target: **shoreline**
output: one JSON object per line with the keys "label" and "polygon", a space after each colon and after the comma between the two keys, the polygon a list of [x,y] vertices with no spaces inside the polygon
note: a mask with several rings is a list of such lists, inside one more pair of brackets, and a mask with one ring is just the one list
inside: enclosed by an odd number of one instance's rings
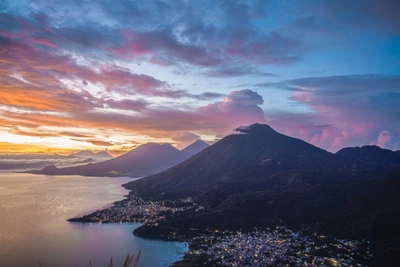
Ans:
{"label": "shoreline", "polygon": [[[365,240],[355,240],[339,239],[318,234],[314,231],[307,227],[297,231],[290,230],[283,226],[279,227],[278,226],[274,229],[267,228],[263,230],[255,229],[249,232],[234,231],[206,230],[199,230],[196,234],[191,233],[190,237],[183,235],[178,235],[175,240],[184,241],[188,243],[189,251],[185,253],[184,257],[170,266],[171,267],[204,266],[243,266],[253,262],[257,262],[260,264],[254,266],[273,266],[270,264],[281,264],[293,266],[304,266],[302,265],[295,265],[301,262],[311,264],[316,264],[311,266],[348,266],[356,264],[361,267],[369,266],[373,257],[371,253],[370,242]],[[159,237],[149,234],[142,230],[150,227],[143,226],[135,229],[134,234],[140,237],[147,238],[166,239]],[[237,257],[237,253],[242,253],[244,256]]]}
{"label": "shoreline", "polygon": [[[176,221],[176,217],[185,214],[190,216],[190,212],[197,211],[201,212],[204,208],[198,205],[190,198],[173,201],[146,201],[130,193],[127,198],[120,201],[116,201],[112,207],[97,211],[78,218],[72,218],[67,221],[86,223],[112,223],[139,222],[143,224],[134,230],[133,234],[141,238],[168,241],[186,242],[188,250],[181,259],[170,265],[170,267],[209,266],[215,266],[215,264],[232,264],[228,266],[243,266],[242,258],[236,258],[234,253],[230,254],[230,249],[242,251],[250,259],[267,265],[271,262],[289,264],[296,267],[296,262],[300,261],[309,263],[328,264],[332,261],[342,265],[357,263],[361,266],[365,266],[372,260],[371,249],[368,241],[346,240],[318,235],[316,231],[304,227],[299,230],[293,231],[281,226],[272,229],[266,228],[262,230],[255,229],[246,231],[200,229],[183,227],[178,228],[171,226]],[[260,245],[264,252],[259,254],[256,248],[260,249]],[[260,244],[254,240],[262,240]],[[357,251],[358,255],[352,255]]]}
{"label": "shoreline", "polygon": [[176,255],[182,259],[175,262],[169,266],[175,266],[174,264],[184,260],[190,249],[190,239],[184,238],[182,236],[170,235],[169,232],[170,229],[166,229],[166,233],[158,233],[151,235],[140,232],[143,226],[153,225],[157,228],[159,220],[166,220],[168,216],[177,212],[199,207],[195,206],[190,198],[172,202],[168,201],[158,202],[149,202],[128,193],[124,199],[108,204],[103,208],[79,217],[74,217],[66,220],[69,222],[78,223],[98,223],[102,224],[121,223],[141,223],[141,226],[133,230],[133,234],[138,237],[146,239],[186,243],[188,251],[181,255]]}
{"label": "shoreline", "polygon": [[[113,180],[107,179],[72,177],[66,177],[62,179],[55,179],[51,177],[22,174],[11,173],[2,176],[3,196],[2,200],[8,204],[3,206],[2,235],[0,242],[8,245],[3,248],[3,254],[0,258],[1,266],[38,266],[36,258],[40,259],[42,266],[86,266],[91,259],[93,266],[108,265],[111,256],[115,257],[114,266],[121,266],[128,252],[136,254],[140,247],[146,248],[149,252],[141,256],[144,266],[159,266],[163,264],[167,266],[181,258],[187,250],[182,244],[174,243],[146,241],[132,235],[132,231],[141,224],[123,224],[105,225],[91,224],[69,223],[67,219],[107,205],[123,198],[129,192],[120,186],[126,179]],[[84,252],[78,248],[87,246]],[[18,194],[22,187],[24,194]],[[155,264],[148,264],[144,262],[155,262]],[[154,253],[151,249],[154,243]],[[19,203],[23,204],[22,209]]]}

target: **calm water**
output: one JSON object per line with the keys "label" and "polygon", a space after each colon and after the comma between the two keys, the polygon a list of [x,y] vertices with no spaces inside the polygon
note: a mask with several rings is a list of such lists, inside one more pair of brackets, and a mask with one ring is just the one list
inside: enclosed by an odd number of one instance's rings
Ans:
{"label": "calm water", "polygon": [[120,185],[131,180],[130,178],[108,178],[69,176],[52,176],[6,173],[0,173],[0,266],[4,267],[13,266],[39,266],[39,261],[41,267],[69,267],[90,266],[89,259],[93,267],[107,266],[112,255],[115,267],[122,266],[127,253],[136,254],[142,247],[142,254],[139,267],[168,266],[182,257],[187,250],[185,244],[177,242],[168,242],[144,239],[133,236],[132,231],[141,224],[84,224],[67,222],[66,219],[95,210],[122,198],[129,192]]}

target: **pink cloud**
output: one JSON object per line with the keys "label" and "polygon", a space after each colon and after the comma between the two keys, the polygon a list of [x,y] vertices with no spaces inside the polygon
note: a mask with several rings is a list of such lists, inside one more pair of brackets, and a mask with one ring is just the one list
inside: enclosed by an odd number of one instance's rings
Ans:
{"label": "pink cloud", "polygon": [[304,114],[279,114],[274,117],[267,116],[267,121],[286,134],[299,137],[308,142],[320,147],[334,152],[346,146],[360,146],[375,142],[377,135],[381,133],[381,142],[386,148],[397,149],[396,142],[389,142],[388,135],[383,131],[388,129],[397,136],[400,131],[397,114],[400,103],[400,99],[395,93],[400,85],[400,76],[372,75],[348,75],[346,76],[316,77],[305,78],[289,81],[286,88],[295,92],[289,99],[305,105],[312,111]]}
{"label": "pink cloud", "polygon": [[391,142],[392,138],[392,134],[387,130],[383,130],[385,131],[380,132],[377,141],[377,145],[380,147],[385,148],[387,143]]}
{"label": "pink cloud", "polygon": [[133,57],[133,56],[149,54],[152,52],[145,39],[139,34],[135,34],[125,29],[124,29],[120,31],[122,36],[125,40],[125,43],[121,45],[114,47],[110,48],[110,51],[120,56],[127,57]]}
{"label": "pink cloud", "polygon": [[376,144],[378,146],[382,148],[386,148],[396,150],[400,150],[400,137],[396,134],[390,131],[386,130],[382,131],[381,131],[378,136],[377,141],[372,143],[372,144]]}
{"label": "pink cloud", "polygon": [[172,135],[171,139],[176,142],[178,149],[181,149],[194,142],[200,138],[200,136],[196,134],[189,132],[177,132]]}
{"label": "pink cloud", "polygon": [[48,39],[39,37],[36,37],[32,36],[32,43],[36,44],[40,44],[55,48],[58,48],[58,46],[53,43],[53,42]]}
{"label": "pink cloud", "polygon": [[[197,96],[189,94],[184,90],[178,89],[174,90],[165,82],[144,74],[136,74],[127,69],[123,69],[113,65],[106,65],[100,66],[98,71],[95,71],[88,66],[78,65],[71,57],[56,54],[48,51],[44,52],[40,50],[36,50],[29,41],[25,39],[22,40],[8,39],[3,42],[4,51],[2,54],[3,60],[0,61],[0,72],[6,75],[20,74],[27,81],[37,86],[41,86],[44,91],[54,88],[62,88],[65,86],[60,81],[62,78],[74,80],[82,80],[96,84],[100,84],[104,86],[110,94],[112,92],[117,92],[125,96],[139,95],[144,96],[157,96],[170,98],[193,97]],[[54,46],[49,42],[44,39],[37,38],[35,42]]]}
{"label": "pink cloud", "polygon": [[133,100],[125,99],[118,101],[113,100],[111,99],[107,99],[109,100],[105,100],[101,101],[105,106],[116,109],[123,110],[141,111],[141,110],[145,109],[148,103],[146,101],[142,100]]}
{"label": "pink cloud", "polygon": [[259,123],[265,123],[264,114],[263,110],[259,107],[263,102],[262,97],[257,93],[248,89],[244,89],[244,90],[229,92],[222,101],[210,104],[204,107],[198,108],[198,113],[210,118],[210,121],[214,121],[214,127],[218,129],[217,134],[223,136],[232,131],[236,127],[240,125],[247,125],[258,122]]}
{"label": "pink cloud", "polygon": [[209,48],[195,44],[190,44],[179,42],[174,34],[168,30],[144,32],[135,32],[124,29],[120,31],[125,43],[109,48],[110,52],[120,56],[130,58],[144,56],[149,56],[146,58],[142,57],[141,59],[149,60],[147,61],[164,66],[169,66],[173,61],[177,66],[181,63],[188,63],[200,66],[214,66],[222,63],[221,59],[215,54],[209,52]]}
{"label": "pink cloud", "polygon": [[[178,108],[152,108],[142,101],[120,100],[122,101],[97,99],[90,95],[76,94],[57,96],[50,99],[45,93],[41,95],[36,93],[32,96],[43,104],[58,106],[58,111],[66,111],[62,113],[38,113],[32,112],[25,114],[21,114],[6,110],[3,114],[7,124],[11,125],[19,125],[28,123],[36,125],[62,127],[66,130],[68,127],[92,129],[94,133],[99,129],[117,131],[131,132],[133,136],[140,134],[155,138],[170,138],[182,147],[190,143],[196,139],[202,134],[223,136],[232,133],[232,130],[240,125],[247,125],[257,122],[264,122],[262,110],[259,106],[263,101],[261,96],[250,90],[241,90],[230,93],[221,101],[191,110],[182,110]],[[133,115],[101,111],[101,108],[106,106],[123,110],[136,110],[141,115]],[[82,139],[93,140],[93,137],[83,137]],[[58,100],[65,100],[61,104]]]}

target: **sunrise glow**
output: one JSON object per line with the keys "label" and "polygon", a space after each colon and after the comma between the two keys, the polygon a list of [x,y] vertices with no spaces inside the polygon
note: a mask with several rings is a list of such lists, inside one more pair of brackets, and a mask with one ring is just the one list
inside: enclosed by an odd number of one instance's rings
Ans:
{"label": "sunrise glow", "polygon": [[[399,7],[395,1],[381,1],[342,2],[333,4],[329,1],[308,3],[273,1],[198,1],[194,4],[178,1],[157,2],[105,1],[33,1],[5,1],[0,4],[0,134],[1,140],[0,153],[66,153],[80,149],[103,150],[107,148],[111,153],[120,154],[141,144],[149,142],[170,143],[180,148],[200,138],[211,143],[228,134],[236,127],[257,122],[269,124],[284,133],[296,137],[333,152],[343,147],[374,144],[391,149],[400,149],[400,75]],[[279,16],[289,9],[298,11]]]}

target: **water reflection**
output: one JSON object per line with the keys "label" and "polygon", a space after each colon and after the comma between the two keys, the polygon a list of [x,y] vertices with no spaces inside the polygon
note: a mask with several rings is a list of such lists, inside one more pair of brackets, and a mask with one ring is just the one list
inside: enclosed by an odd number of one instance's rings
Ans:
{"label": "water reflection", "polygon": [[140,224],[84,224],[67,222],[66,219],[97,209],[122,198],[128,192],[120,185],[129,181],[129,178],[106,178],[71,176],[50,176],[0,173],[0,266],[38,266],[38,260],[42,267],[53,266],[89,266],[89,259],[93,267],[100,266],[107,266],[111,256],[113,256],[115,266],[120,266],[128,253],[135,254],[142,248],[141,266],[167,266],[178,259],[177,251],[182,254],[187,248],[180,243],[146,240],[133,236],[132,231]]}

